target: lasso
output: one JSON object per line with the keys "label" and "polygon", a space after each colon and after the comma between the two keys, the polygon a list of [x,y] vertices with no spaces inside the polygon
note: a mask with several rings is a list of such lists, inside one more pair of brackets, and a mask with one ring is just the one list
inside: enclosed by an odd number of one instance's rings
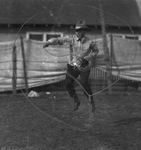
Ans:
{"label": "lasso", "polygon": [[[39,108],[33,103],[29,100],[29,99],[24,93],[22,89],[21,90],[21,91],[26,98],[34,108],[43,114],[52,119],[69,127],[76,130],[81,131],[85,131],[87,130],[83,130],[74,126],[64,122],[64,121],[58,119],[46,113]],[[108,86],[101,90],[97,92],[92,94],[93,95],[89,95],[85,89],[84,88],[79,81],[69,74],[68,75],[74,79],[85,92],[88,96],[93,96],[101,93],[107,89],[112,86],[116,83],[122,78],[120,77],[114,82]],[[32,16],[26,21],[22,24],[16,35],[13,45],[15,45],[15,43],[19,34],[24,26],[26,24],[32,19],[42,13],[48,10],[43,10],[39,12]],[[110,13],[103,10],[103,12],[114,17],[118,19],[122,22],[128,26],[132,34],[134,34],[134,33],[131,27],[122,19],[117,16],[114,15]],[[101,10],[98,8],[93,6],[85,5],[64,5],[64,7],[69,7],[73,6],[82,7],[88,7],[94,9]],[[46,51],[46,52],[55,57],[65,57],[69,55],[71,54],[59,55],[58,56],[51,53],[47,50]],[[129,71],[134,63],[134,62],[136,55],[136,51],[137,51],[136,49],[134,57],[131,63],[130,68],[126,71]],[[51,8],[54,9],[58,7],[53,7],[55,8]]]}

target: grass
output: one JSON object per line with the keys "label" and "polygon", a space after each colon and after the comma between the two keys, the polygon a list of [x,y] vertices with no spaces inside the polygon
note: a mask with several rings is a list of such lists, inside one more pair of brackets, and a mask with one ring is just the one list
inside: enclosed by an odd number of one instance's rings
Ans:
{"label": "grass", "polygon": [[51,94],[47,95],[44,91],[39,93],[40,96],[36,98],[32,98],[26,97],[22,94],[18,94],[17,96],[13,96],[10,94],[1,94],[0,99],[0,150],[96,150],[137,150],[141,149],[141,111],[140,107],[141,105],[140,96],[141,96],[139,92],[113,93],[115,94],[110,95],[105,92],[95,96],[96,107],[96,111],[93,113],[91,113],[91,107],[83,93],[79,92],[78,93],[81,103],[79,110],[73,113],[73,101],[68,95],[65,91],[51,91]]}

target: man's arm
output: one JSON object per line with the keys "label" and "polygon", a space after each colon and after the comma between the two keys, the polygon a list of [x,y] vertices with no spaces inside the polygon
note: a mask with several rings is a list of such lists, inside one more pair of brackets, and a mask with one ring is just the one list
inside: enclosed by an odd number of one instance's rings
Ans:
{"label": "man's arm", "polygon": [[88,50],[85,54],[84,59],[89,60],[93,57],[97,55],[99,51],[97,46],[93,41],[90,45]]}
{"label": "man's arm", "polygon": [[58,39],[59,38],[52,38],[48,40],[43,47],[44,48],[49,46],[50,45],[55,45],[59,44]]}
{"label": "man's arm", "polygon": [[92,52],[98,53],[99,51],[99,50],[95,42],[92,42],[89,47],[90,50],[91,48]]}
{"label": "man's arm", "polygon": [[71,44],[72,42],[72,38],[67,36],[68,37],[64,37],[52,38],[47,41],[43,47],[44,48],[49,46],[50,45],[59,45],[57,44],[61,45],[65,43],[67,43]]}

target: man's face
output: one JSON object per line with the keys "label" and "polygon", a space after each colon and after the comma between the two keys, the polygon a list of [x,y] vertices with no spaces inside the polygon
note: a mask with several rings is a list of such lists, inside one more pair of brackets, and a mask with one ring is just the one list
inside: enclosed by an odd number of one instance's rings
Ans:
{"label": "man's face", "polygon": [[85,30],[76,30],[75,33],[78,39],[79,39],[83,38],[85,34],[84,31]]}

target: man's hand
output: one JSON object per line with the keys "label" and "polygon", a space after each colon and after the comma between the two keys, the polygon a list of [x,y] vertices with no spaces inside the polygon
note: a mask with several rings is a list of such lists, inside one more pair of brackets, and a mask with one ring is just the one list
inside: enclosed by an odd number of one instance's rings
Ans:
{"label": "man's hand", "polygon": [[45,48],[47,47],[51,44],[49,42],[45,42],[47,43],[42,47]]}
{"label": "man's hand", "polygon": [[84,67],[88,66],[89,63],[88,62],[86,59],[80,57],[77,62],[78,65],[82,67]]}

